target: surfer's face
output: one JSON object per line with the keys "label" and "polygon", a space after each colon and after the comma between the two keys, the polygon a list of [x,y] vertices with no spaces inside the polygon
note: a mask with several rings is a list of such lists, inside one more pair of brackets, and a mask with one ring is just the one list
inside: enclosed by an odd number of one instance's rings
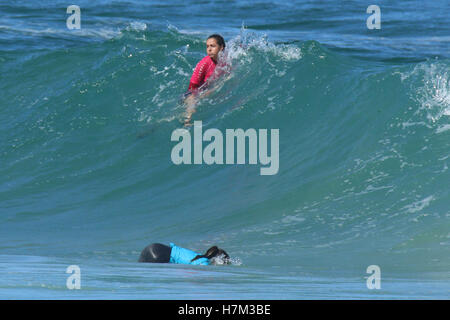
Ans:
{"label": "surfer's face", "polygon": [[223,49],[223,46],[219,46],[215,38],[211,38],[206,41],[206,47],[207,55],[211,57],[213,60],[217,61],[218,56],[219,52]]}

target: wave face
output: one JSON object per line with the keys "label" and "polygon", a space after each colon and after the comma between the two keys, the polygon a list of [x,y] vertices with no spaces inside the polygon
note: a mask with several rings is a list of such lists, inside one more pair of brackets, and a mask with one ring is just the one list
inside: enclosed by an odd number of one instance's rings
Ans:
{"label": "wave face", "polygon": [[[391,278],[413,277],[448,280],[450,212],[449,166],[450,102],[450,61],[446,58],[407,60],[360,58],[332,49],[319,41],[270,41],[267,37],[244,28],[227,39],[228,75],[215,81],[212,93],[200,101],[193,119],[202,120],[204,129],[279,129],[279,172],[272,176],[260,176],[260,165],[173,165],[171,133],[182,126],[184,108],[180,103],[195,65],[204,55],[204,39],[174,27],[154,28],[142,22],[132,22],[118,30],[95,34],[85,31],[84,38],[99,37],[76,45],[35,48],[32,52],[19,48],[1,51],[0,148],[2,163],[0,167],[0,231],[2,262],[11,261],[13,257],[26,256],[36,265],[45,265],[49,256],[64,261],[83,259],[94,274],[103,262],[119,263],[118,269],[134,268],[141,249],[151,242],[173,243],[200,251],[217,244],[233,256],[237,271],[218,270],[227,279],[237,276],[246,281],[282,270],[293,277],[276,281],[281,287],[298,280],[295,275],[364,278],[367,266],[376,264]],[[31,37],[29,29],[2,27],[0,33],[19,32]],[[17,288],[13,278],[4,288]],[[192,284],[193,296],[202,297]],[[48,30],[38,37],[50,37]],[[257,284],[252,283],[258,298]]]}

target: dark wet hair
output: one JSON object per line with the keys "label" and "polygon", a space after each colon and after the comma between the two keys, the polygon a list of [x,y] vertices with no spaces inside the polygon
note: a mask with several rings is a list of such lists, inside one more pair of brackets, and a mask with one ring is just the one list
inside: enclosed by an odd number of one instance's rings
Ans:
{"label": "dark wet hair", "polygon": [[213,259],[211,258],[223,256],[226,264],[230,263],[229,262],[230,257],[229,256],[224,250],[217,247],[218,246],[214,246],[210,248],[209,248],[204,255],[198,255],[191,260],[191,262],[201,258]]}
{"label": "dark wet hair", "polygon": [[221,47],[225,48],[225,41],[223,37],[221,35],[217,34],[212,34],[214,35],[210,35],[207,39],[208,40],[212,38],[214,38],[219,46],[223,46]]}

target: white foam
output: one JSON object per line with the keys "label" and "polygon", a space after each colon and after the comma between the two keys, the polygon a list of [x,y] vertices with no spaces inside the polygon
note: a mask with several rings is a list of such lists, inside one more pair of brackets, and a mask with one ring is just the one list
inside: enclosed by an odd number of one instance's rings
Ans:
{"label": "white foam", "polygon": [[431,203],[431,201],[435,200],[434,196],[429,196],[421,200],[415,202],[411,204],[404,207],[403,208],[403,209],[407,209],[407,212],[410,213],[414,213],[420,211],[426,207]]}
{"label": "white foam", "polygon": [[245,28],[243,27],[240,34],[227,42],[227,47],[226,54],[227,60],[241,59],[248,56],[249,49],[255,49],[266,53],[270,53],[286,61],[296,61],[302,58],[302,53],[300,48],[294,45],[279,44],[277,45],[267,40],[267,35],[258,35],[254,33],[247,32]]}
{"label": "white foam", "polygon": [[450,124],[446,124],[437,128],[436,133],[439,133],[437,134],[444,132],[448,130],[450,130]]}
{"label": "white foam", "polygon": [[419,73],[423,74],[423,81],[424,85],[418,91],[418,101],[421,105],[421,109],[426,110],[428,119],[432,121],[433,123],[441,119],[442,117],[450,115],[450,81],[448,72],[446,66],[439,63],[433,63],[431,64],[421,64],[415,67],[413,73]]}
{"label": "white foam", "polygon": [[128,30],[143,31],[147,29],[147,24],[143,22],[138,21],[134,21],[130,23],[130,24],[127,28]]}
{"label": "white foam", "polygon": [[281,222],[287,224],[291,224],[297,222],[301,223],[305,221],[305,218],[301,217],[300,217],[297,215],[290,215],[283,217],[281,220]]}

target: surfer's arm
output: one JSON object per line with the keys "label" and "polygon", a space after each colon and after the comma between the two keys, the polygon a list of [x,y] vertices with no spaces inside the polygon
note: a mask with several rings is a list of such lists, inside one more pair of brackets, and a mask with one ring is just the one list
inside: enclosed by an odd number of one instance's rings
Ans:
{"label": "surfer's arm", "polygon": [[194,82],[194,81],[198,80],[198,76],[197,78],[195,71],[193,75],[189,85],[188,91],[189,95],[185,98],[184,103],[186,107],[185,127],[186,125],[187,127],[190,123],[192,115],[195,111],[196,97],[198,95],[200,87],[201,87],[198,83]]}
{"label": "surfer's arm", "polygon": [[[186,111],[185,126],[190,124],[191,119],[192,115],[195,111],[196,97],[199,94],[200,90],[203,90],[205,83],[205,79],[207,68],[207,60],[203,59],[197,64],[191,77],[188,89],[191,93],[184,101],[186,107]],[[203,92],[201,95],[204,96]]]}
{"label": "surfer's arm", "polygon": [[189,126],[190,124],[191,119],[192,115],[196,110],[195,111],[196,97],[193,95],[195,94],[191,94],[185,98],[184,103],[184,104],[186,108],[185,121],[184,119],[185,126]]}

